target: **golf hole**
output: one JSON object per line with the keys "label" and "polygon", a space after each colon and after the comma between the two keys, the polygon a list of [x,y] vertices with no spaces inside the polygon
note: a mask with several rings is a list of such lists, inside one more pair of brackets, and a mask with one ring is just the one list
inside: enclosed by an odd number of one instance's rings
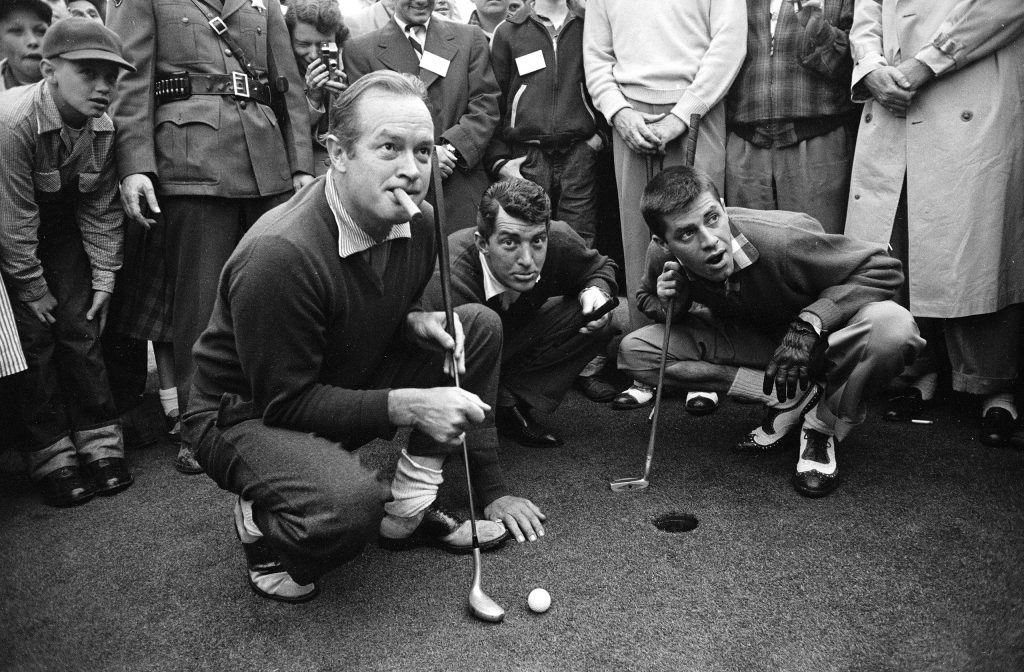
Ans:
{"label": "golf hole", "polygon": [[672,512],[660,516],[654,519],[654,524],[657,529],[669,533],[679,533],[691,531],[697,527],[699,523],[698,519],[691,514],[684,513]]}

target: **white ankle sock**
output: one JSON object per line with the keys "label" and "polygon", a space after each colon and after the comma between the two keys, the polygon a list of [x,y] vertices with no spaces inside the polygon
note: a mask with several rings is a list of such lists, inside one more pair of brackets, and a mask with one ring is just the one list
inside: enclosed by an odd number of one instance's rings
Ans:
{"label": "white ankle sock", "polygon": [[769,403],[774,397],[763,394],[763,389],[764,371],[741,367],[740,366],[732,382],[727,394],[734,397],[745,400],[758,401],[765,403]]}
{"label": "white ankle sock", "polygon": [[385,503],[386,514],[402,518],[410,518],[421,513],[436,499],[438,488],[443,480],[443,471],[426,467],[414,461],[407,451],[403,449],[391,487],[393,500]]}
{"label": "white ankle sock", "polygon": [[1018,413],[1012,393],[998,393],[985,398],[982,405],[982,416],[992,408],[1002,408],[1006,410],[1010,413],[1015,421],[1018,417]]}
{"label": "white ankle sock", "polygon": [[253,543],[264,536],[262,532],[256,524],[253,517],[253,502],[239,497],[234,508],[234,513],[236,528],[240,538],[243,543]]}
{"label": "white ankle sock", "polygon": [[165,415],[171,415],[179,410],[177,388],[173,386],[172,388],[159,390],[159,399]]}

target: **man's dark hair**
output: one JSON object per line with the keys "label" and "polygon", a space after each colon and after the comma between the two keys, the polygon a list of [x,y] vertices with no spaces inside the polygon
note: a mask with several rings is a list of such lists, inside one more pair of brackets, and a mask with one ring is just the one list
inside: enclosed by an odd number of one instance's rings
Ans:
{"label": "man's dark hair", "polygon": [[664,170],[653,178],[646,187],[640,202],[641,213],[652,235],[656,235],[663,238],[668,217],[686,210],[701,194],[708,193],[717,201],[721,198],[713,180],[701,170],[687,166],[674,166]]}
{"label": "man's dark hair", "polygon": [[290,35],[299,21],[311,25],[319,32],[326,35],[334,35],[337,46],[341,48],[349,35],[349,28],[345,26],[339,6],[336,0],[291,0],[288,5],[288,10],[284,17]]}
{"label": "man's dark hair", "polygon": [[477,223],[477,230],[484,239],[489,239],[494,232],[499,209],[504,210],[509,216],[523,220],[532,225],[542,224],[547,227],[550,222],[550,200],[541,186],[527,180],[512,178],[493,183],[484,193],[478,210]]}
{"label": "man's dark hair", "polygon": [[360,99],[369,93],[376,92],[389,93],[400,96],[410,96],[420,99],[429,108],[428,92],[422,81],[415,76],[387,70],[381,70],[364,75],[337,97],[330,110],[329,125],[329,133],[333,134],[347,153],[351,153],[357,140],[361,121],[357,112],[357,106]]}

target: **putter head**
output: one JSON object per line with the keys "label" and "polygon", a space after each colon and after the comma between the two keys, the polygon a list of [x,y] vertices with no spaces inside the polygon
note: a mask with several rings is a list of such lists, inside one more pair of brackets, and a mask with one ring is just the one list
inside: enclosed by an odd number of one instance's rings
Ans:
{"label": "putter head", "polygon": [[610,482],[610,487],[613,492],[629,491],[646,489],[649,485],[649,481],[645,478],[620,478]]}
{"label": "putter head", "polygon": [[495,623],[501,623],[506,612],[481,589],[481,557],[479,547],[473,547],[474,573],[473,582],[468,599],[468,607],[471,614],[479,620]]}

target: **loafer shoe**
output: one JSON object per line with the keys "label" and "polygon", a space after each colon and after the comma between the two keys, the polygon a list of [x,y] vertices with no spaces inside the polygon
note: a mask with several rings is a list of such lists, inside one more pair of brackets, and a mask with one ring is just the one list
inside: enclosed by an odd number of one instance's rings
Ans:
{"label": "loafer shoe", "polygon": [[735,450],[739,452],[761,453],[778,449],[783,446],[784,439],[795,427],[801,423],[803,418],[814,406],[821,397],[822,388],[815,384],[810,386],[801,399],[791,407],[784,409],[770,406],[766,407],[761,425],[749,433],[747,437],[736,444]]}
{"label": "loafer shoe", "polygon": [[234,513],[236,534],[241,542],[247,563],[247,580],[250,587],[259,597],[286,603],[303,603],[314,599],[320,592],[320,583],[298,584],[284,568],[279,559],[262,536],[256,537],[244,531],[241,521],[248,515],[251,519],[252,512],[251,505],[243,506],[241,498],[236,502]]}
{"label": "loafer shoe", "polygon": [[793,480],[794,486],[798,492],[808,497],[817,498],[828,496],[837,486],[838,474],[835,452],[837,441],[835,437],[804,427],[802,433],[800,443],[800,454]]}
{"label": "loafer shoe", "polygon": [[36,483],[46,504],[57,507],[67,507],[83,504],[91,499],[95,493],[90,485],[83,477],[78,466],[66,466],[48,473]]}
{"label": "loafer shoe", "polygon": [[[378,545],[384,549],[401,551],[423,546],[437,547],[454,554],[463,554],[473,552],[471,523],[433,506],[426,509],[422,520],[409,536],[400,538],[387,537],[383,535],[378,535]],[[511,536],[503,523],[480,519],[476,519],[476,524],[480,550],[484,552],[500,548]]]}
{"label": "loafer shoe", "polygon": [[563,442],[549,430],[532,418],[529,408],[516,405],[511,407],[498,406],[495,415],[495,423],[498,434],[511,439],[522,445],[533,447],[554,447],[561,446]]}
{"label": "loafer shoe", "polygon": [[182,474],[193,475],[204,473],[204,469],[199,464],[196,460],[193,450],[189,446],[181,445],[174,461],[174,468]]}
{"label": "loafer shoe", "polygon": [[644,407],[652,402],[655,396],[656,388],[634,381],[631,387],[621,393],[612,400],[612,408],[615,410],[632,410]]}
{"label": "loafer shoe", "polygon": [[1009,411],[1000,407],[991,407],[984,415],[981,420],[980,439],[981,443],[987,446],[998,447],[1007,446],[1015,431],[1015,422]]}
{"label": "loafer shoe", "polygon": [[933,406],[934,400],[923,400],[921,391],[914,387],[909,387],[900,394],[889,399],[883,413],[883,419],[892,422],[907,422],[913,419],[920,418],[922,414]]}
{"label": "loafer shoe", "polygon": [[600,375],[595,375],[591,376],[578,376],[575,382],[578,389],[589,399],[597,403],[606,403],[615,399],[619,392],[617,388],[611,384]]}
{"label": "loafer shoe", "polygon": [[689,392],[686,397],[684,408],[690,414],[696,416],[703,416],[714,412],[718,408],[719,400],[717,393],[711,392]]}
{"label": "loafer shoe", "polygon": [[86,465],[89,472],[97,495],[106,496],[113,495],[126,489],[133,484],[133,479],[126,467],[124,459],[118,458],[102,458]]}

